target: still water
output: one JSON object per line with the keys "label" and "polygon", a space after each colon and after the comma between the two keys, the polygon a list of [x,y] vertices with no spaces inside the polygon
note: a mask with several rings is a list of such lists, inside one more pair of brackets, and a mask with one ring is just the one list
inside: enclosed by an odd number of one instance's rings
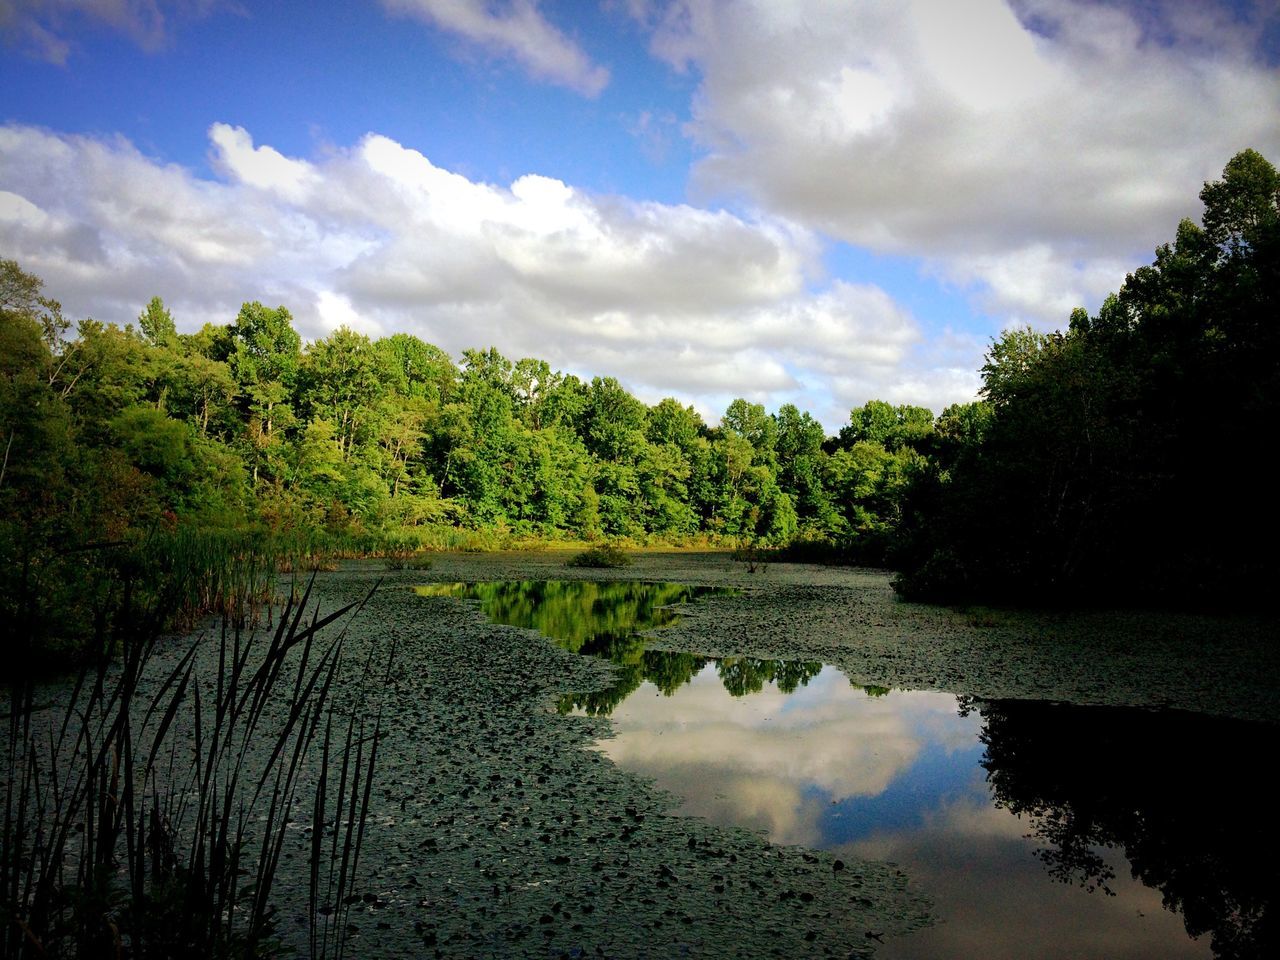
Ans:
{"label": "still water", "polygon": [[609,691],[563,698],[559,710],[610,716],[617,735],[598,746],[621,766],[645,775],[682,800],[679,811],[725,825],[766,831],[772,841],[897,862],[934,900],[939,925],[878,947],[877,957],[1082,958],[1269,957],[1275,954],[1278,844],[1273,793],[1262,785],[1277,745],[1276,728],[1179,713],[1013,701],[983,701],[947,693],[862,687],[822,663],[729,659],[648,650],[636,631],[664,626],[677,616],[667,605],[696,600],[706,589],[680,585],[565,581],[434,585],[421,591],[471,598],[495,621],[536,628],[571,650],[609,658],[619,669],[618,683]]}

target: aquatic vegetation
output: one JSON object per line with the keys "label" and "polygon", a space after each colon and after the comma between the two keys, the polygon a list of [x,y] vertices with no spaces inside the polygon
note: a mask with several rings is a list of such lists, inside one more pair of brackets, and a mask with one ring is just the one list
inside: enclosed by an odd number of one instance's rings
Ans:
{"label": "aquatic vegetation", "polygon": [[387,570],[394,571],[409,569],[421,571],[431,569],[432,561],[425,553],[411,549],[393,549],[386,551],[383,555],[383,562]]}
{"label": "aquatic vegetation", "polygon": [[[611,957],[865,955],[865,931],[900,932],[925,922],[925,904],[895,867],[845,858],[840,870],[831,855],[800,848],[778,848],[750,831],[728,830],[670,813],[675,802],[589,748],[608,726],[602,718],[561,716],[554,709],[562,696],[605,691],[618,680],[615,662],[571,652],[526,630],[491,622],[474,603],[457,603],[470,586],[497,595],[499,586],[471,576],[491,566],[564,575],[563,557],[535,555],[495,557],[452,554],[438,557],[432,575],[456,575],[420,591],[412,573],[387,578],[405,589],[382,588],[357,621],[353,641],[395,637],[403,656],[387,687],[377,692],[389,717],[377,783],[370,799],[369,891],[379,902],[354,908],[350,922],[360,928],[352,948],[362,956],[532,957],[606,955]],[[317,583],[333,603],[353,598],[369,574],[355,565]],[[581,582],[582,598],[601,599],[600,587],[617,588],[624,599],[633,584]],[[534,582],[510,604],[534,606]],[[544,586],[572,595],[565,581]],[[637,591],[628,603],[644,608]]]}
{"label": "aquatic vegetation", "polygon": [[[351,894],[360,860],[382,716],[330,701],[343,666],[344,632],[327,639],[324,629],[360,606],[356,601],[321,617],[317,609],[307,621],[308,593],[285,601],[276,629],[268,636],[244,635],[240,621],[224,616],[218,641],[212,649],[199,636],[170,667],[158,649],[156,607],[124,608],[136,618],[150,618],[151,630],[139,630],[136,622],[116,621],[117,636],[98,645],[101,654],[69,687],[38,687],[27,677],[16,678],[9,690],[8,734],[4,747],[5,805],[0,844],[0,883],[7,915],[0,929],[0,953],[7,957],[97,957],[127,953],[135,957],[251,957],[278,952],[273,888],[287,836],[310,794],[310,951],[313,956],[342,956]],[[359,688],[376,680],[371,654],[348,682]],[[310,762],[318,757],[319,773],[312,778]]]}
{"label": "aquatic vegetation", "polygon": [[[701,803],[678,808],[715,824],[769,827],[759,797],[774,796],[771,761],[790,777],[804,767],[805,750],[798,738],[813,739],[819,781],[827,782],[834,764],[844,763],[857,784],[869,781],[896,755],[879,741],[885,727],[873,723],[865,753],[846,732],[833,742],[810,727],[816,716],[834,717],[822,708],[808,714],[778,702],[787,689],[833,687],[812,679],[817,657],[846,664],[839,686],[852,691],[883,719],[901,708],[922,718],[921,700],[941,697],[954,721],[956,698],[946,694],[901,694],[889,688],[1004,689],[1006,696],[1113,704],[1171,702],[1273,718],[1236,750],[1240,726],[1206,724],[1211,735],[1194,740],[1163,711],[1095,707],[1047,708],[1015,700],[985,701],[968,723],[967,747],[949,736],[917,757],[922,765],[888,797],[863,795],[861,787],[842,800],[801,784],[796,818],[784,810],[778,819],[792,830],[780,842],[814,844],[816,835],[793,829],[808,816],[842,843],[862,830],[875,834],[864,849],[834,848],[829,851],[861,869],[857,856],[889,857],[947,907],[979,878],[994,891],[990,916],[958,918],[921,934],[933,956],[964,955],[965,934],[1001,924],[1000,897],[1045,897],[1045,916],[1058,916],[1056,904],[1096,941],[1108,921],[1089,911],[1115,912],[1115,904],[1053,882],[1059,876],[1097,884],[1089,828],[1104,824],[1117,848],[1105,857],[1120,876],[1119,901],[1139,906],[1148,916],[1125,911],[1129,928],[1161,956],[1162,945],[1186,945],[1183,922],[1193,931],[1217,932],[1222,943],[1244,945],[1222,956],[1270,955],[1249,946],[1269,943],[1265,920],[1272,895],[1266,885],[1270,858],[1257,859],[1249,870],[1219,871],[1217,861],[1249,860],[1261,844],[1273,844],[1254,807],[1269,794],[1237,786],[1259,776],[1256,760],[1274,746],[1274,655],[1259,658],[1257,636],[1266,624],[1174,615],[1031,615],[1018,611],[970,609],[950,611],[895,602],[885,573],[779,565],[764,585],[725,555],[636,555],[636,574],[746,587],[734,599],[702,587],[693,603],[681,584],[627,581],[498,580],[502,577],[564,576],[553,557],[441,557],[437,574],[476,580],[434,584],[418,594],[470,598],[491,619],[565,637],[556,644],[591,664],[607,661],[611,675],[598,679],[568,673],[582,664],[565,665],[561,682],[529,665],[510,681],[523,690],[535,685],[570,688],[553,702],[583,725],[609,715],[610,727],[589,727],[605,755],[636,775],[657,780],[658,789],[686,797],[682,781],[662,775],[659,759],[669,756],[684,782],[696,784]],[[500,744],[483,750],[504,785],[520,779],[518,803],[539,810],[541,796],[552,806],[543,818],[530,812],[535,844],[545,834],[568,872],[586,852],[602,860],[607,840],[582,826],[600,814],[629,843],[654,819],[653,810],[629,795],[617,813],[590,791],[596,777],[585,778],[570,751],[551,753],[552,733],[535,724],[528,746],[505,745],[516,757],[523,748],[535,771],[532,778],[503,766]],[[980,867],[966,860],[975,877],[943,877],[937,865],[951,862],[960,841],[941,830],[944,818],[929,820],[931,832],[920,842],[932,860],[912,859],[910,835],[888,854],[874,814],[888,814],[893,828],[899,803],[918,804],[932,792],[964,788],[963,796],[985,811],[991,802],[988,781],[998,802],[1020,803],[1026,825],[1010,828],[1020,837],[1031,828],[1037,836],[1000,847],[1003,858]],[[520,645],[520,633],[475,624],[476,611],[452,605],[458,637],[473,630],[482,635],[457,647],[441,640],[439,650],[448,660],[465,659],[488,674],[488,652],[517,644],[531,653],[536,643]],[[697,722],[722,731],[725,720],[709,707],[713,700],[737,702],[763,733],[772,732],[774,752],[736,727],[728,742],[746,758],[745,773],[717,767],[732,750],[697,732]],[[470,736],[485,737],[502,724],[486,701],[492,686],[481,676],[450,688],[466,691],[460,712],[480,711],[482,718]],[[1230,770],[1182,787],[1187,768],[1175,761],[1182,745],[1195,742],[1192,756],[1231,755]],[[644,592],[667,603],[654,611],[665,625],[642,636],[624,632],[624,617],[644,612]],[[584,919],[565,898],[563,912],[542,904],[557,943],[597,943],[603,940],[565,941],[563,925]],[[1132,826],[1143,827],[1141,857],[1126,866],[1118,851]],[[472,802],[504,804],[502,788],[487,794],[483,769],[466,782],[473,785]],[[1198,832],[1186,828],[1223,784],[1226,791],[1214,801],[1222,812]],[[627,725],[638,714],[658,719],[634,748],[627,746]],[[771,944],[760,934],[767,921],[747,920],[740,934],[766,955]],[[1166,812],[1176,807],[1188,817],[1182,828],[1160,833],[1145,826],[1151,816],[1177,824]],[[1040,709],[1065,714],[1060,726],[1022,724]],[[1105,776],[1101,758],[1109,756],[1107,763],[1147,772],[1129,778]],[[745,821],[722,816],[740,788]],[[516,847],[498,816],[499,854]],[[1167,893],[1179,901],[1179,915],[1164,914],[1159,901]],[[1072,758],[1073,783],[1064,781],[1058,758]],[[632,895],[669,903],[651,885]],[[774,881],[757,880],[776,898],[788,892]],[[998,724],[999,712],[1017,708],[1017,723]],[[638,955],[636,947],[608,940],[619,955]],[[688,953],[719,955],[700,938]],[[582,891],[589,904],[600,903],[588,877]],[[446,724],[452,734],[463,728],[463,720],[451,713]],[[702,920],[689,926],[690,941],[705,934]],[[912,734],[949,729],[931,721]],[[876,922],[851,940],[872,932],[890,935]],[[1238,919],[1229,912],[1233,902],[1248,907]],[[606,629],[592,636],[589,623],[596,618]],[[1235,802],[1248,814],[1241,821],[1230,812]],[[987,748],[989,782],[979,764]],[[967,843],[967,818],[955,821]],[[617,936],[617,928],[604,923],[602,936]],[[1188,731],[1205,718],[1186,715]],[[628,750],[645,765],[623,763]],[[467,652],[477,645],[486,652],[479,660]],[[1149,887],[1129,879],[1130,866]],[[453,924],[439,923],[441,942]],[[625,812],[628,805],[645,820],[641,823]],[[1019,748],[1047,740],[1047,749]],[[1029,783],[1023,799],[1016,777]],[[684,880],[684,867],[666,864]],[[639,891],[647,886],[628,869]],[[1198,799],[1174,804],[1181,793]],[[1046,852],[1035,858],[1038,838]],[[575,882],[558,875],[557,885]],[[511,870],[513,884],[524,874]],[[1015,868],[1014,853],[1026,860]],[[968,759],[949,768],[958,755]]]}

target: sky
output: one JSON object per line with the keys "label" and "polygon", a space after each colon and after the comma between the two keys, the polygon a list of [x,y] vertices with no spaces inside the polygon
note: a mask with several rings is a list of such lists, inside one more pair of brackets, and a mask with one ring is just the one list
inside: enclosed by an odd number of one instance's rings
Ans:
{"label": "sky", "polygon": [[512,360],[531,355],[577,376],[612,376],[648,403],[672,395],[715,422],[733,397],[808,410],[833,431],[870,398],[942,408],[976,397],[985,348],[1006,327],[1059,328],[1077,305],[1092,311],[1189,218],[1200,217],[1199,188],[1248,146],[1280,163],[1280,5],[1274,0],[226,0],[0,0],[0,254],[41,277],[70,317],[131,323],[151,296],[162,296],[183,332],[233,320],[243,301],[287,306],[308,341],[345,325],[374,337],[408,331],[451,352],[494,346]]}

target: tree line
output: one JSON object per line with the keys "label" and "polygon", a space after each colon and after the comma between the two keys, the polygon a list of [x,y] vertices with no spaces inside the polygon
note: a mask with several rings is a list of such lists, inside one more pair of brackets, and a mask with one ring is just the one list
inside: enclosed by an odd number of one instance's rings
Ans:
{"label": "tree line", "polygon": [[1278,515],[1260,440],[1274,431],[1280,387],[1277,342],[1277,173],[1257,152],[1245,150],[1203,191],[1204,223],[1184,222],[1150,265],[1135,271],[1093,317],[1078,309],[1062,332],[1005,331],[988,350],[980,399],[941,411],[874,400],[854,409],[837,435],[790,403],[773,412],[743,398],[732,401],[715,427],[674,397],[647,406],[610,377],[578,378],[535,358],[507,359],[495,348],[466,350],[460,359],[405,332],[374,340],[346,327],[304,345],[287,308],[247,301],[232,321],[183,335],[161,298],[151,299],[134,324],[70,323],[36,277],[11,260],[0,260],[0,558],[9,578],[64,565],[85,545],[123,541],[166,526],[318,531],[368,545],[396,542],[422,547],[519,539],[803,545],[858,562],[895,566],[905,595],[930,599],[1221,595],[1255,589],[1276,571],[1271,546]]}
{"label": "tree line", "polygon": [[4,356],[3,437],[10,454],[0,486],[6,523],[88,522],[75,511],[95,510],[102,537],[118,536],[124,526],[179,522],[217,526],[257,522],[276,528],[309,528],[430,541],[444,527],[547,539],[720,540],[783,543],[799,538],[878,543],[895,520],[897,492],[927,446],[934,418],[928,410],[874,401],[854,411],[849,426],[831,438],[811,415],[789,404],[772,413],[742,398],[733,401],[713,428],[693,408],[670,397],[648,407],[608,376],[585,381],[531,357],[512,362],[494,349],[465,351],[459,364],[441,349],[405,333],[374,340],[345,327],[304,345],[286,308],[246,302],[232,322],[182,335],[159,297],[126,327],[84,320],[72,336],[56,302],[41,296],[41,281],[4,260]]}

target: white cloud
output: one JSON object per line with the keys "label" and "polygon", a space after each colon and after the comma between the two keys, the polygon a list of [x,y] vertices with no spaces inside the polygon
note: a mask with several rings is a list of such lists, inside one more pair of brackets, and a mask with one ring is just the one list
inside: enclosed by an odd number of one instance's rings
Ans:
{"label": "white cloud", "polygon": [[251,136],[243,128],[215,122],[210,129],[209,136],[213,146],[212,157],[215,167],[229,177],[249,186],[276,193],[285,200],[296,203],[304,200],[319,181],[308,163],[287,158],[269,146],[254,147]]}
{"label": "white cloud", "polygon": [[392,12],[415,17],[499,54],[514,58],[535,78],[572,89],[590,97],[598,96],[609,82],[609,71],[591,60],[579,45],[547,21],[539,9],[537,0],[508,0],[502,4],[482,0],[383,0],[383,5]]}
{"label": "white cloud", "polygon": [[218,7],[228,5],[221,0],[0,0],[0,38],[38,58],[57,64],[65,64],[71,52],[71,44],[68,39],[82,20],[97,21],[126,34],[145,50],[154,51],[166,46],[171,40],[174,19],[203,17]]}
{"label": "white cloud", "polygon": [[687,131],[706,152],[694,178],[703,196],[746,196],[763,208],[860,247],[922,258],[936,273],[975,291],[983,306],[1011,318],[1063,324],[1071,306],[1094,303],[1172,234],[1180,217],[1199,213],[1194,198],[1203,180],[1215,178],[1229,158],[1245,146],[1280,154],[1280,78],[1251,53],[1259,24],[1235,20],[1220,4],[1188,3],[1125,6],[1092,0],[978,0],[961,4],[927,0],[793,0],[676,0],[639,12],[652,29],[652,50],[679,68],[701,74]]}
{"label": "white cloud", "polygon": [[936,262],[934,268],[944,279],[962,285],[979,285],[977,298],[982,307],[994,315],[1006,317],[1011,326],[1045,320],[1063,327],[1072,309],[1083,304],[1095,304],[1117,288],[1124,275],[1139,264],[1118,256],[1072,254],[1070,244],[1054,245],[1045,241],[999,252],[979,253],[959,252]]}
{"label": "white cloud", "polygon": [[381,336],[384,332],[378,323],[361,314],[347,296],[328,290],[321,290],[316,297],[315,309],[320,324],[326,332],[332,332],[343,326],[375,338]]}
{"label": "white cloud", "polygon": [[[315,160],[285,156],[241,129],[217,123],[209,131],[216,181],[149,157],[121,138],[65,136],[25,126],[0,126],[0,249],[46,280],[71,314],[129,323],[152,295],[164,296],[184,330],[206,321],[229,322],[243,300],[289,305],[304,337],[323,336],[341,323],[375,335],[405,329],[452,352],[493,345],[510,357],[535,356],[583,375],[613,375],[650,401],[675,393],[714,421],[735,395],[775,407],[793,401],[838,428],[851,405],[875,396],[934,394],[954,388],[951,358],[927,359],[916,319],[882,290],[872,285],[819,281],[814,235],[783,220],[589,194],[555,179],[528,173],[507,186],[476,182],[436,166],[420,153],[377,134]],[[949,401],[973,394],[964,383]]]}
{"label": "white cloud", "polygon": [[709,666],[670,697],[658,697],[650,684],[643,685],[611,714],[615,734],[597,746],[623,768],[655,779],[658,787],[682,798],[681,812],[707,818],[719,824],[768,830],[772,843],[818,846],[822,839],[821,819],[828,804],[851,798],[879,796],[916,761],[923,746],[939,731],[955,732],[956,697],[930,692],[896,693],[884,699],[870,697],[829,666],[796,693],[783,694],[773,685],[737,699],[726,691],[714,668]]}

